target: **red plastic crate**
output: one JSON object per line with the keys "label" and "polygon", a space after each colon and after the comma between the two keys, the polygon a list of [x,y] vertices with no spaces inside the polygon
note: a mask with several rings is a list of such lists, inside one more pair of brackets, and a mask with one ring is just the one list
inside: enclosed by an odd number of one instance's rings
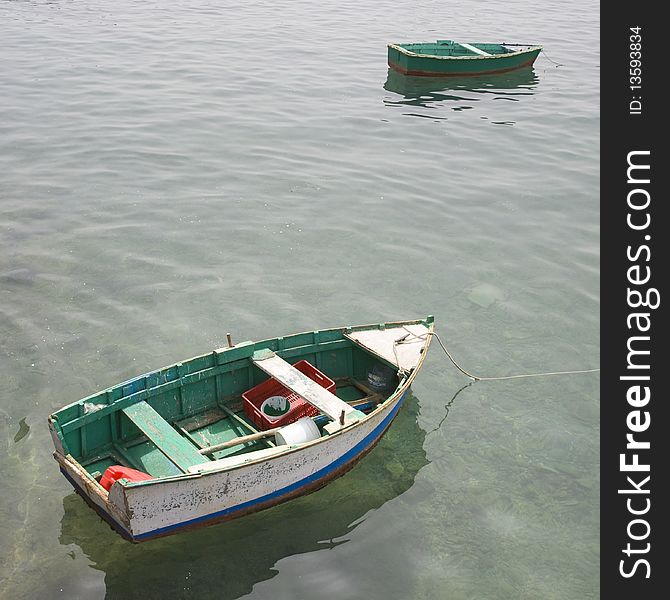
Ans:
{"label": "red plastic crate", "polygon": [[112,485],[119,479],[126,479],[129,481],[140,481],[153,479],[153,477],[147,473],[119,465],[113,465],[106,469],[100,481],[102,487],[109,491]]}
{"label": "red plastic crate", "polygon": [[[289,424],[304,416],[315,416],[319,414],[318,410],[299,396],[286,388],[275,379],[271,378],[242,394],[244,412],[260,430],[264,430]],[[259,410],[262,404],[268,397],[279,395],[286,397],[290,404],[290,410],[277,420],[270,420]],[[335,382],[329,378],[306,360],[302,360],[292,365],[299,371],[329,391],[334,394],[336,387]]]}

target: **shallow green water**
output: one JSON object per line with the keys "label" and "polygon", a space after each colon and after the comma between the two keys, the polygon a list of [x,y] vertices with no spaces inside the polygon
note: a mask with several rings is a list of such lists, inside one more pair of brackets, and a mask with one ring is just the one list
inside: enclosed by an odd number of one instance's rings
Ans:
{"label": "shallow green water", "polygon": [[[239,341],[333,326],[435,315],[439,332],[465,367],[483,375],[595,367],[599,361],[599,132],[598,7],[575,2],[369,2],[122,2],[5,2],[0,5],[0,469],[0,597],[99,597],[334,598],[557,599],[596,598],[599,594],[599,379],[592,375],[475,384],[458,391],[466,383],[434,345],[408,404],[379,446],[350,473],[317,493],[234,522],[134,547],[121,540],[72,491],[53,461],[45,416],[67,402],[141,373],[224,345],[227,330]],[[387,73],[385,43],[438,39],[543,43],[554,64],[542,54],[532,71],[469,81],[422,81]]]}

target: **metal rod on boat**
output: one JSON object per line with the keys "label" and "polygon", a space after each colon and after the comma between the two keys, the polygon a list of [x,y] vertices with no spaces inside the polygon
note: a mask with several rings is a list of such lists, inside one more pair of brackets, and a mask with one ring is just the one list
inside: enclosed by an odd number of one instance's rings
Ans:
{"label": "metal rod on boat", "polygon": [[233,347],[232,336],[231,338],[231,333],[228,333],[226,334],[228,346],[232,348]]}
{"label": "metal rod on boat", "polygon": [[[279,431],[282,427],[278,427],[244,436],[237,437],[222,443],[207,447],[198,450],[199,454],[206,455],[211,454],[220,450],[258,440],[273,435]],[[374,399],[379,396],[374,393],[365,397],[349,403],[354,407],[364,404]],[[340,425],[344,425],[344,420],[345,414],[343,410],[340,416]],[[383,401],[382,399],[378,399],[377,402]]]}
{"label": "metal rod on boat", "polygon": [[273,435],[281,429],[279,427],[264,431],[235,438],[222,443],[197,450],[200,454],[207,455],[227,448],[268,437]]}

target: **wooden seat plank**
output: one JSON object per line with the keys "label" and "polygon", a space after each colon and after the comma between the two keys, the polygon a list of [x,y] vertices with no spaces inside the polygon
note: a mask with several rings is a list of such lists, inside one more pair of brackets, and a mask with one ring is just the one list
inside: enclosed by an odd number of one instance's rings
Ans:
{"label": "wooden seat plank", "polygon": [[183,472],[187,472],[188,467],[203,462],[203,458],[194,445],[183,437],[154,409],[146,402],[142,401],[125,408],[123,412],[161,452]]}
{"label": "wooden seat plank", "polygon": [[457,42],[459,45],[468,50],[482,56],[486,56],[488,57],[492,56],[491,54],[480,49],[472,45],[467,43]]}
{"label": "wooden seat plank", "polygon": [[293,392],[304,398],[307,402],[332,419],[339,422],[342,412],[344,412],[346,421],[357,420],[357,410],[296,369],[273,352],[261,353],[254,354],[253,361],[255,365]]}

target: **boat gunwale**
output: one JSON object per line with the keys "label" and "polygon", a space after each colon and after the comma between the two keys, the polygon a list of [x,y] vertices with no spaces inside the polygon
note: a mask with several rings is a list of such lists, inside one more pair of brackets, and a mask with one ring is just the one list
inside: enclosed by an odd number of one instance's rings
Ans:
{"label": "boat gunwale", "polygon": [[[131,482],[121,483],[125,490],[149,485],[156,485],[164,482],[182,480],[186,479],[190,476],[201,477],[230,471],[264,462],[269,462],[326,442],[358,427],[384,411],[398,397],[403,395],[409,388],[421,367],[433,336],[427,335],[419,361],[413,370],[377,408],[359,420],[346,426],[331,434],[301,444],[291,445],[284,451],[268,457],[261,457],[236,464],[209,469],[207,471],[194,473],[190,472],[174,475],[167,477]],[[408,321],[400,322],[395,324],[414,324],[425,323],[422,319],[413,323]],[[434,329],[433,323],[428,323],[427,333],[432,333]]]}
{"label": "boat gunwale", "polygon": [[[189,472],[141,481],[133,482],[117,482],[125,490],[147,485],[154,485],[218,474],[225,471],[230,471],[283,457],[294,452],[300,451],[338,436],[367,421],[386,409],[389,403],[408,389],[422,365],[433,335],[427,335],[418,363],[411,372],[377,408],[359,420],[331,434],[306,443],[288,447],[285,451],[270,457],[253,459],[237,464],[195,473]],[[289,335],[294,336],[318,332],[337,331],[344,333],[383,327],[384,329],[399,326],[422,324],[426,327],[428,333],[432,333],[434,329],[434,319],[432,315],[422,319],[418,319],[342,327],[338,327],[301,332]],[[222,348],[189,358],[135,377],[80,399],[60,408],[55,412],[49,415],[48,420],[58,422],[57,413],[69,407],[80,403],[99,394],[124,386],[141,378],[212,354],[220,350],[222,354],[239,346],[229,348]],[[72,454],[68,453],[64,455],[55,450],[54,457],[58,456],[58,461],[63,460],[80,469],[86,470]],[[248,343],[256,345],[275,341],[280,336]],[[93,479],[93,483],[106,492],[98,482]],[[351,341],[352,346],[357,346],[355,342]]]}
{"label": "boat gunwale", "polygon": [[[418,324],[430,324],[434,321],[432,315],[422,319],[418,319],[351,326],[342,326],[323,329],[317,329],[292,333],[287,336],[278,336],[256,341],[246,340],[231,347],[216,348],[208,352],[178,361],[133,377],[102,389],[62,406],[53,412],[49,414],[47,418],[59,423],[58,414],[69,408],[94,398],[104,392],[109,392],[128,385],[143,378],[211,355],[215,352],[224,355],[229,351],[237,349],[243,344],[251,344],[255,345],[266,343],[270,343],[282,337],[290,337],[316,333],[320,333],[338,331],[342,333],[373,328]],[[283,349],[290,350],[300,348],[300,346]],[[227,364],[223,360],[220,365]],[[192,375],[199,371],[187,374]]]}
{"label": "boat gunwale", "polygon": [[[424,58],[450,61],[455,60],[487,60],[505,58],[521,55],[544,49],[542,45],[531,46],[524,49],[502,54],[492,54],[489,56],[476,55],[452,56],[443,56],[431,54],[421,54],[408,50],[398,43],[389,43],[387,48],[392,48],[407,56],[412,57]],[[435,44],[435,42],[425,42],[425,44]],[[421,44],[421,42],[409,44]]]}

